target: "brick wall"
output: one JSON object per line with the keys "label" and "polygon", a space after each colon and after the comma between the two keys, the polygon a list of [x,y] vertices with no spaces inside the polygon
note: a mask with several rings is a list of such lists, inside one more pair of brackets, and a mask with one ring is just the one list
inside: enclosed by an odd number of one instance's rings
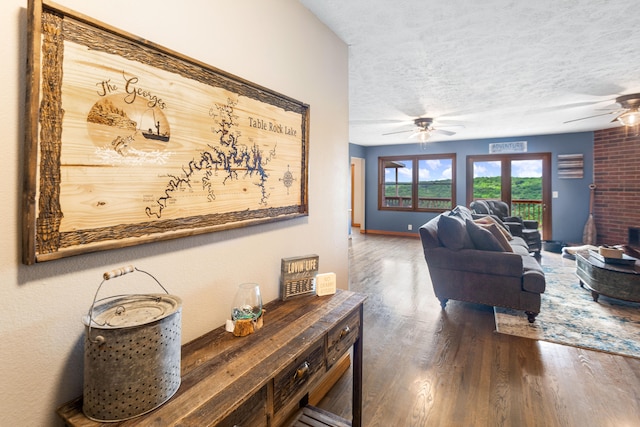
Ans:
{"label": "brick wall", "polygon": [[640,227],[640,140],[639,129],[618,127],[594,132],[594,174],[596,187],[594,202],[594,216],[597,232],[597,244],[628,244],[628,227]]}

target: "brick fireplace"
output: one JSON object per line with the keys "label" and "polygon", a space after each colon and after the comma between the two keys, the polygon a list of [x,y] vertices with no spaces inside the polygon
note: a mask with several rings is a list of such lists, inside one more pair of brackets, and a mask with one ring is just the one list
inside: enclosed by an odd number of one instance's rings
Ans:
{"label": "brick fireplace", "polygon": [[[602,130],[594,132],[594,174],[596,187],[594,202],[594,216],[597,232],[597,244],[629,244],[629,238],[637,238],[640,227],[640,142],[639,129],[620,128]],[[636,245],[640,242],[630,242]]]}

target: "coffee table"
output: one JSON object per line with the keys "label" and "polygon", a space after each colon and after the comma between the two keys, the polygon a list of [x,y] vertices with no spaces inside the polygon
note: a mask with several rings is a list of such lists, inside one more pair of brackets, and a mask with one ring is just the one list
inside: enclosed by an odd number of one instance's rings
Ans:
{"label": "coffee table", "polygon": [[596,303],[600,295],[622,300],[634,302],[640,302],[640,267],[638,262],[631,265],[622,265],[603,262],[586,252],[576,252],[576,262],[577,266],[576,273],[580,280],[581,286],[591,290],[593,299]]}

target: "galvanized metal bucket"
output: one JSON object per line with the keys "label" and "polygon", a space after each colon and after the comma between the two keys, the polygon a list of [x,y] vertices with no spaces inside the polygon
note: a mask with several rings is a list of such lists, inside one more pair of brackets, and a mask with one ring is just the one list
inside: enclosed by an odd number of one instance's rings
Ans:
{"label": "galvanized metal bucket", "polygon": [[[105,273],[97,290],[91,307],[82,321],[85,325],[83,411],[86,416],[95,421],[112,422],[126,420],[151,411],[170,399],[179,388],[181,381],[180,369],[181,359],[181,298],[172,295],[150,274],[131,266]],[[135,271],[147,274],[164,290],[165,294],[137,294],[112,296],[98,300],[97,296],[105,281]]]}

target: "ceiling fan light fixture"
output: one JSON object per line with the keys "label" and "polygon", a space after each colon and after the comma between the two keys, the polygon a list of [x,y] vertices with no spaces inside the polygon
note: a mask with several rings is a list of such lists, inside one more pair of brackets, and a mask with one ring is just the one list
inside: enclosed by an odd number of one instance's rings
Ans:
{"label": "ceiling fan light fixture", "polygon": [[429,139],[430,135],[430,132],[427,130],[423,130],[418,133],[418,140],[421,142],[425,142]]}
{"label": "ceiling fan light fixture", "polygon": [[617,119],[622,125],[627,126],[635,126],[640,124],[640,112],[638,108],[634,108],[620,115]]}

